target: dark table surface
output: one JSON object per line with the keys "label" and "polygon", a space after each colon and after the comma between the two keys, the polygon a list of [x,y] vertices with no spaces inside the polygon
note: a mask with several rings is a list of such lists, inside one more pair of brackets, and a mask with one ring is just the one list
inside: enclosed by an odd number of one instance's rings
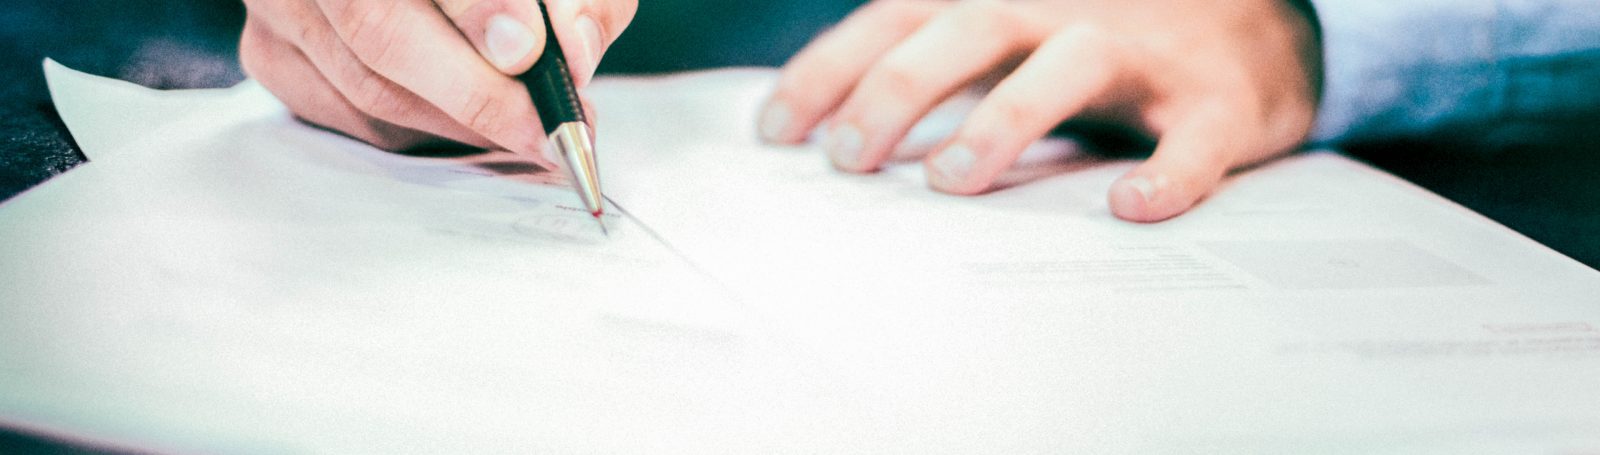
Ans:
{"label": "dark table surface", "polygon": [[[240,2],[220,0],[50,0],[0,0],[0,201],[85,162],[53,108],[39,64],[46,55],[76,69],[163,89],[227,87],[243,79],[235,54],[244,13]],[[1600,267],[1600,158],[1600,136],[1576,130],[1568,137],[1543,138],[1544,145],[1511,147],[1490,151],[1442,143],[1380,144],[1354,148],[1350,153],[1481,213],[1592,267]],[[805,2],[751,2],[728,0],[643,0],[636,22],[606,57],[603,73],[657,73],[723,66],[777,66],[823,28],[849,13],[861,0],[813,0]],[[0,453],[99,453],[103,450],[0,429]]]}

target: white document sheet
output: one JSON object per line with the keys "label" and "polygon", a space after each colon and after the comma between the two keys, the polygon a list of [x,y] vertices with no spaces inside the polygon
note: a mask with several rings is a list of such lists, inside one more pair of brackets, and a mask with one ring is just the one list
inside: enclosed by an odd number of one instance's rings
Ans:
{"label": "white document sheet", "polygon": [[[811,370],[773,344],[721,290],[628,219],[616,216],[611,238],[603,240],[569,186],[542,184],[547,177],[506,153],[450,159],[393,155],[296,122],[271,97],[243,92],[197,113],[175,108],[170,119],[140,117],[141,130],[71,126],[84,144],[123,144],[118,150],[86,150],[96,160],[0,207],[0,336],[0,419],[19,426],[139,448],[191,452],[341,453],[642,451],[678,441],[679,435],[720,428],[687,443],[757,453],[777,438],[831,428]],[[126,87],[72,73],[85,98],[128,106]]]}
{"label": "white document sheet", "polygon": [[[1047,177],[1017,175],[1025,184],[972,199],[929,192],[915,160],[868,177],[832,173],[819,150],[770,148],[757,143],[753,119],[772,81],[771,73],[751,71],[610,82],[595,94],[606,115],[606,180],[612,195],[669,242],[752,303],[820,359],[883,406],[884,418],[919,431],[939,451],[1059,452],[1061,447],[1128,448],[1135,452],[1293,452],[1470,451],[1547,452],[1600,445],[1600,274],[1426,191],[1330,152],[1306,153],[1245,173],[1189,215],[1157,225],[1136,225],[1114,219],[1104,204],[1107,187],[1135,163],[1092,159],[1065,142],[1042,142],[1029,153]],[[945,111],[919,127],[918,138],[938,138],[961,118]]]}
{"label": "white document sheet", "polygon": [[[427,159],[386,153],[295,122],[257,85],[216,92],[159,94],[56,68],[49,71],[59,110],[93,162],[0,207],[0,312],[0,419],[11,425],[140,448],[206,452],[316,452],[1019,453],[1581,453],[1600,450],[1600,274],[1427,192],[1332,153],[1306,153],[1245,173],[1190,215],[1154,226],[1113,220],[1103,202],[1106,187],[1132,163],[1092,159],[1066,142],[1041,142],[1010,188],[972,199],[929,192],[914,161],[868,177],[835,173],[817,150],[768,147],[754,141],[753,115],[773,80],[770,70],[733,70],[657,78],[600,80],[595,87],[605,188],[621,207],[616,236],[606,241],[585,228],[570,191],[506,154]],[[928,144],[960,118],[957,104],[918,130]]]}
{"label": "white document sheet", "polygon": [[[247,107],[270,109],[273,104],[271,95],[253,81],[247,81],[230,89],[212,89],[169,91],[151,90],[129,82],[98,77],[75,71],[52,60],[45,60],[44,70],[54,103],[64,122],[75,132],[74,139],[85,154],[93,161],[129,148],[119,142],[144,136],[157,128],[191,118],[215,115],[223,110]],[[240,101],[239,97],[256,97],[255,101]]]}

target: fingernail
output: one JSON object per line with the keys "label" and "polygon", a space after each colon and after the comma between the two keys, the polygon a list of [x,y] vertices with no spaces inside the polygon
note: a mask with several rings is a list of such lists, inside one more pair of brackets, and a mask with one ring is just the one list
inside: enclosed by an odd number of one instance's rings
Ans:
{"label": "fingernail", "polygon": [[589,80],[597,69],[601,51],[601,35],[597,22],[591,17],[587,15],[580,15],[573,23],[573,29],[576,33],[583,54],[581,63],[577,68],[583,80]]}
{"label": "fingernail", "polygon": [[764,110],[759,121],[759,132],[762,139],[768,142],[781,142],[783,135],[787,130],[792,116],[791,111],[786,104],[780,101],[772,101]]}
{"label": "fingernail", "polygon": [[1153,202],[1166,185],[1167,179],[1163,176],[1157,176],[1154,180],[1141,176],[1128,179],[1123,182],[1128,186],[1136,191],[1146,203]]}
{"label": "fingernail", "polygon": [[935,185],[947,188],[957,186],[966,181],[971,172],[973,167],[977,160],[975,153],[968,146],[957,144],[946,149],[933,158],[931,162],[934,173]]}
{"label": "fingernail", "polygon": [[848,169],[853,169],[858,166],[863,146],[863,137],[859,129],[849,124],[843,124],[832,129],[829,133],[825,147],[830,158],[837,167]]}
{"label": "fingernail", "polygon": [[533,49],[536,38],[531,29],[524,23],[504,14],[500,14],[491,17],[486,33],[485,44],[490,62],[502,70],[511,68],[526,57]]}

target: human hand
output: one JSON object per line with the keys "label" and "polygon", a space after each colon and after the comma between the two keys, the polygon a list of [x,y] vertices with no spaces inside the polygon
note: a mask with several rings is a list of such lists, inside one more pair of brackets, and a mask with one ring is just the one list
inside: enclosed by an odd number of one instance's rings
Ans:
{"label": "human hand", "polygon": [[963,196],[986,192],[1028,146],[1068,119],[1109,121],[1159,139],[1153,156],[1111,185],[1108,198],[1114,215],[1131,221],[1156,222],[1182,214],[1211,192],[1229,171],[1286,153],[1305,140],[1314,119],[1321,68],[1319,47],[1311,20],[1285,0],[1060,0],[1004,1],[881,0],[867,5],[803,50],[788,63],[762,116],[760,130],[768,142],[799,143],[818,125],[827,122],[824,144],[834,165],[845,171],[872,172],[886,162],[914,124],[944,100],[976,82],[1002,76],[948,141],[924,160],[931,187]]}
{"label": "human hand", "polygon": [[[344,133],[387,150],[399,151],[448,141],[484,148],[499,148],[538,158],[546,138],[527,90],[511,76],[527,71],[543,53],[546,37],[545,24],[535,0],[246,0],[248,15],[240,45],[243,68],[305,121]],[[578,86],[587,84],[605,51],[630,22],[637,8],[637,0],[555,0],[545,3]]]}

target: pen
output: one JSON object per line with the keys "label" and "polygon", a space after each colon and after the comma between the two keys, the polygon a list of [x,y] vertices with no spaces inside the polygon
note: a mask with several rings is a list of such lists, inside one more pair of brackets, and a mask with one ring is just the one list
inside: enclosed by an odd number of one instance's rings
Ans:
{"label": "pen", "polygon": [[527,88],[552,146],[560,155],[572,173],[573,184],[585,207],[595,219],[603,234],[609,235],[602,217],[604,210],[604,198],[601,192],[592,135],[568,65],[556,36],[544,0],[539,0],[538,5],[545,24],[546,42],[542,55],[529,71],[517,77]]}

